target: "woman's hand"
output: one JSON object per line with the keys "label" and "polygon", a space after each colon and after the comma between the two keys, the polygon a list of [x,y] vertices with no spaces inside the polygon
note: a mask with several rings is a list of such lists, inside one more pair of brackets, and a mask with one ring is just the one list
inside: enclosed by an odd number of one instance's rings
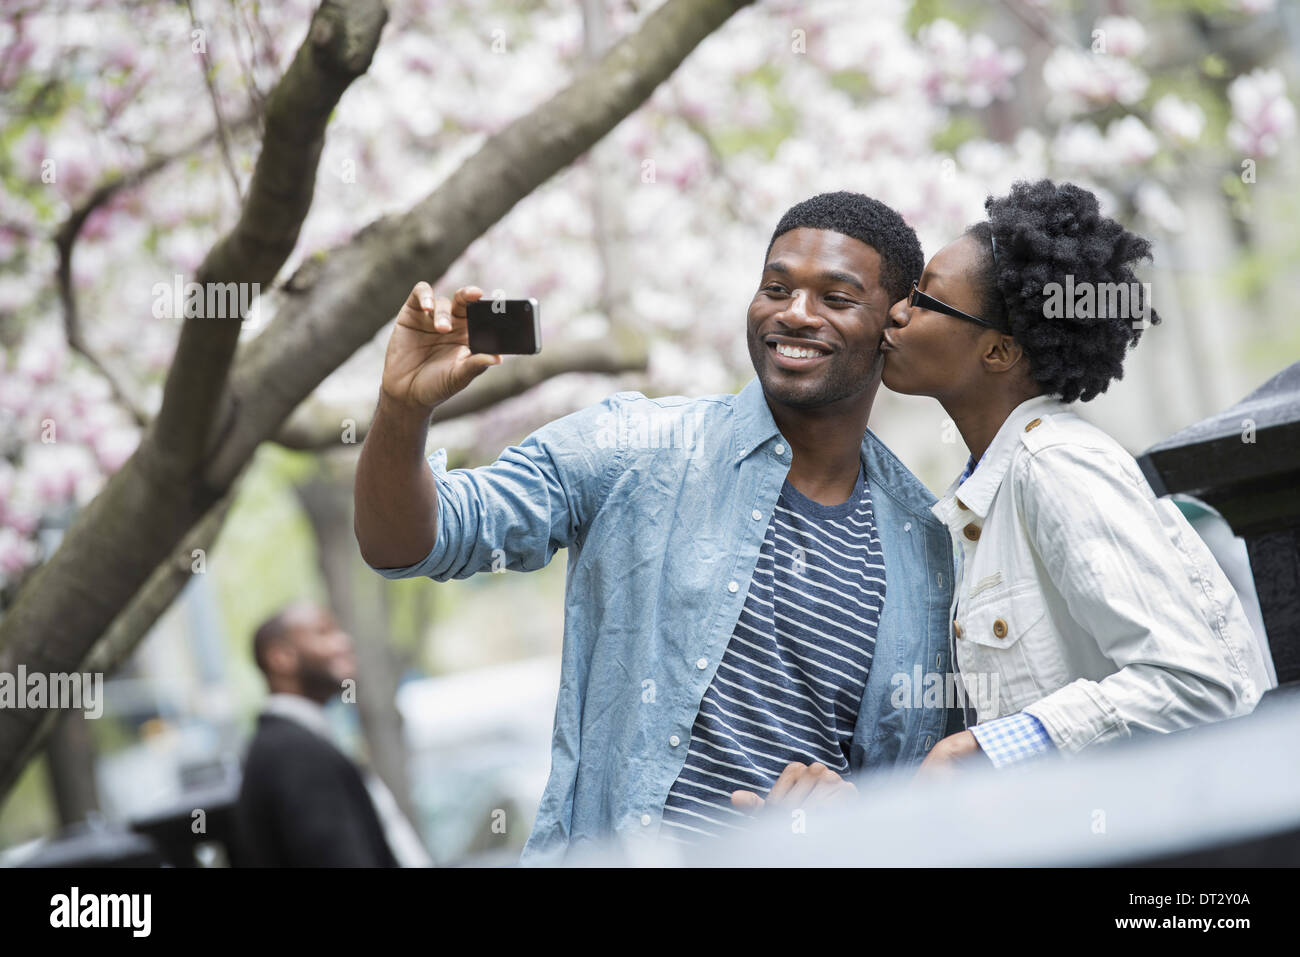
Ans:
{"label": "woman's hand", "polygon": [[[972,731],[966,730],[944,738],[937,743],[921,764],[914,779],[947,779],[959,772],[962,766],[973,763],[974,759],[983,758],[983,753]],[[988,763],[986,758],[982,763]]]}

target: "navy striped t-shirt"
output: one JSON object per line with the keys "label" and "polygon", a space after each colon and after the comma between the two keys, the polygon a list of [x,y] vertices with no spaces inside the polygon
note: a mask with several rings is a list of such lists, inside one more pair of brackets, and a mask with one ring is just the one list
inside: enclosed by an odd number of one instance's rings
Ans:
{"label": "navy striped t-shirt", "polygon": [[883,554],[875,527],[868,484],[862,471],[847,502],[829,507],[805,498],[787,480],[777,500],[740,618],[694,722],[684,766],[669,793],[663,813],[662,837],[687,842],[731,832],[750,818],[731,806],[730,794],[741,788],[765,797],[787,764],[820,762],[844,776],[848,771],[850,744],[872,656],[885,590]]}

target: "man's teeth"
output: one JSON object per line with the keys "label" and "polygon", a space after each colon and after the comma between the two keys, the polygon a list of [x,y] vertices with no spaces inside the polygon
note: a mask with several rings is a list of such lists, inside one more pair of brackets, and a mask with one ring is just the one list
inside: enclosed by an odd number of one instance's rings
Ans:
{"label": "man's teeth", "polygon": [[780,343],[776,343],[775,346],[776,351],[783,356],[794,358],[807,358],[819,356],[823,354],[820,350],[795,347]]}

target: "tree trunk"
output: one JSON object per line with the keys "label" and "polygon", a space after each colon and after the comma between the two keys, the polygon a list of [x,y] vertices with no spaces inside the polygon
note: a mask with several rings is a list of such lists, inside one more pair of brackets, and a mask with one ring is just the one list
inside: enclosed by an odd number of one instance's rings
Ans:
{"label": "tree trunk", "polygon": [[[494,136],[437,189],[407,213],[381,219],[329,254],[310,258],[288,282],[289,302],[278,318],[230,363],[240,324],[235,320],[186,319],[159,413],[135,453],[74,522],[58,551],[27,580],[0,624],[0,670],[75,672],[95,643],[187,533],[227,491],[262,442],[273,438],[296,405],[389,319],[394,307],[419,279],[436,279],[475,240],[525,196],[574,160],[644,101],[700,42],[750,0],[670,0],[568,87]],[[198,273],[201,281],[270,283],[290,251],[310,201],[326,120],[348,83],[367,68],[386,14],[375,0],[324,0],[296,58],[268,101],[266,136],[239,224],[211,252]],[[13,787],[43,718],[26,710],[0,711],[0,795]],[[626,345],[617,327],[610,336],[611,352]]]}
{"label": "tree trunk", "polygon": [[46,749],[47,763],[50,787],[61,825],[65,827],[86,820],[89,815],[100,810],[95,775],[95,748],[87,721],[82,711],[69,711],[57,718]]}

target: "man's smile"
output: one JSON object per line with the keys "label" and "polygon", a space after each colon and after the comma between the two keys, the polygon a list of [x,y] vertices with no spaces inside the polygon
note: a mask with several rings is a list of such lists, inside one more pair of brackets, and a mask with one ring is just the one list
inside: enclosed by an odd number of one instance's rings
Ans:
{"label": "man's smile", "polygon": [[772,335],[765,338],[765,343],[773,357],[773,362],[777,367],[792,371],[800,371],[814,367],[830,355],[833,350],[825,344],[817,341]]}

